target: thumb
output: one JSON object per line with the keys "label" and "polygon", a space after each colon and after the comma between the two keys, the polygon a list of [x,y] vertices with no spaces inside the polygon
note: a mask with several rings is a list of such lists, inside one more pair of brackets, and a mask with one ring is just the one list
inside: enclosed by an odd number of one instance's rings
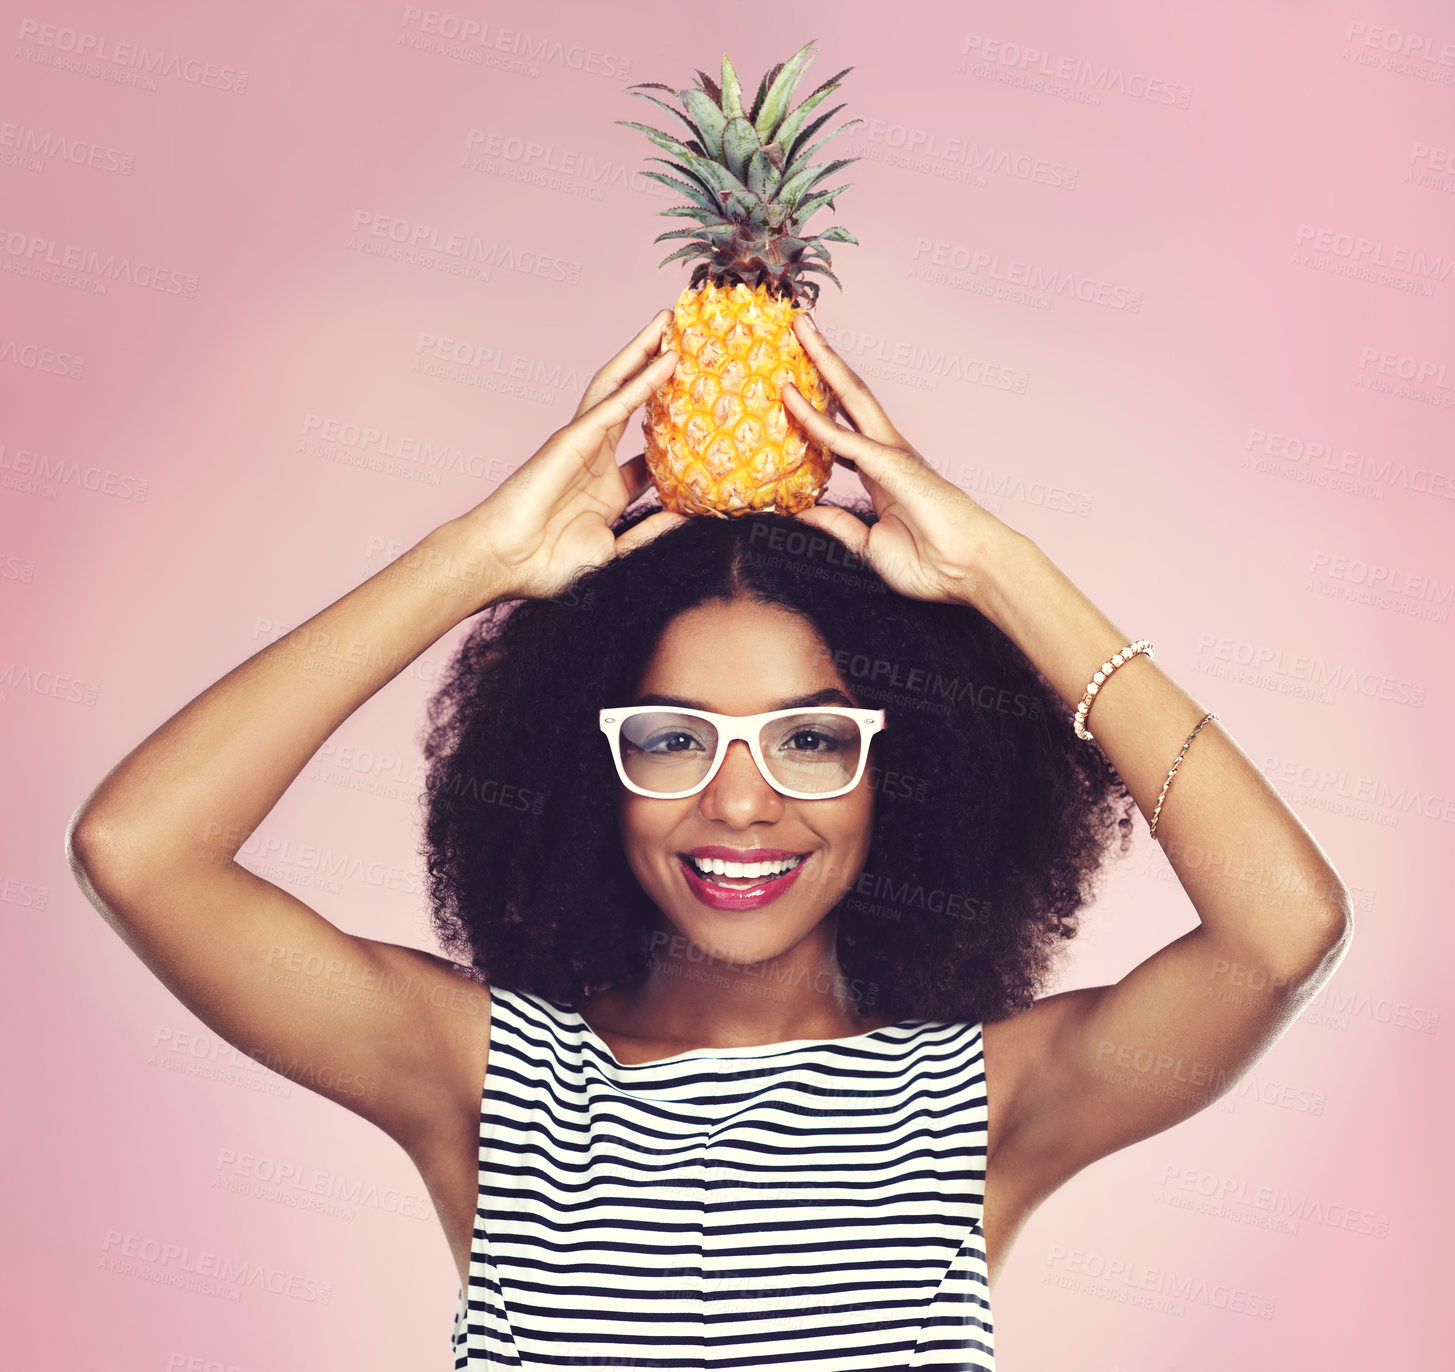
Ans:
{"label": "thumb", "polygon": [[842,543],[860,560],[866,560],[866,550],[870,531],[868,526],[850,512],[836,506],[822,504],[811,507],[795,516],[800,521],[821,529]]}
{"label": "thumb", "polygon": [[664,510],[654,513],[615,539],[614,556],[623,556],[651,541],[659,534],[686,522],[687,516]]}

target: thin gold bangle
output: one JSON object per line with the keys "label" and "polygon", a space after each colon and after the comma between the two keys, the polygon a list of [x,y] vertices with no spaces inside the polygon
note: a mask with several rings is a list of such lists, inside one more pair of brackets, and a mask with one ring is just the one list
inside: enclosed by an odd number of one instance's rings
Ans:
{"label": "thin gold bangle", "polygon": [[1159,816],[1165,798],[1175,775],[1191,743],[1203,726],[1208,722],[1217,718],[1214,713],[1208,712],[1187,737],[1162,786],[1149,826],[1149,836],[1155,840]]}

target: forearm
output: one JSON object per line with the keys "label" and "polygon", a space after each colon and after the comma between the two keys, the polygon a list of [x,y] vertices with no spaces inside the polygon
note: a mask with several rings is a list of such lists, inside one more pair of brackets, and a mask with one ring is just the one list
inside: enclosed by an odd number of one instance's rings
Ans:
{"label": "forearm", "polygon": [[153,732],[106,776],[72,820],[72,841],[84,865],[104,864],[113,880],[183,861],[228,861],[267,815],[321,745],[356,710],[446,632],[506,590],[495,567],[470,548],[460,521],[452,521],[293,631],[238,665]]}
{"label": "forearm", "polygon": [[[1316,841],[1218,719],[1204,724],[1181,761],[1158,818],[1157,837],[1203,924],[1223,946],[1260,959],[1263,967],[1288,974],[1313,969],[1347,930],[1348,906],[1343,884]],[[1107,618],[1032,541],[1015,534],[994,558],[977,594],[978,607],[1020,648],[1056,691],[1070,717],[1094,671],[1135,637],[1156,638],[1139,625],[1133,635]],[[1140,653],[1115,671],[1095,697],[1086,725],[1116,770],[1145,818],[1150,820],[1170,768],[1184,742],[1209,708],[1184,691],[1157,662]]]}

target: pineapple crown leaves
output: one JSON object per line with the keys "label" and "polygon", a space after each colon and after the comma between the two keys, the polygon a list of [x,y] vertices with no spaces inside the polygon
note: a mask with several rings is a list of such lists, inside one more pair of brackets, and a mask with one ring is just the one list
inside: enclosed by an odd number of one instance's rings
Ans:
{"label": "pineapple crown leaves", "polygon": [[[745,104],[743,86],[729,57],[723,56],[720,83],[699,69],[695,86],[678,92],[661,83],[640,83],[629,90],[665,110],[686,127],[685,139],[630,120],[616,121],[642,133],[668,157],[650,158],[675,173],[644,172],[691,203],[662,210],[663,214],[694,219],[697,226],[664,233],[657,240],[685,238],[688,242],[659,265],[691,256],[701,259],[690,282],[736,280],[769,287],[793,298],[801,291],[816,300],[819,286],[803,276],[816,272],[839,284],[830,269],[826,243],[858,243],[841,225],[811,236],[802,232],[805,221],[849,186],[814,191],[822,181],[859,158],[839,159],[820,166],[812,160],[832,139],[863,120],[851,119],[815,143],[810,141],[844,106],[838,105],[810,119],[852,68],[837,73],[791,109],[794,93],[814,55],[813,41],[763,75],[750,103]],[[653,90],[678,98],[681,109],[656,96]]]}

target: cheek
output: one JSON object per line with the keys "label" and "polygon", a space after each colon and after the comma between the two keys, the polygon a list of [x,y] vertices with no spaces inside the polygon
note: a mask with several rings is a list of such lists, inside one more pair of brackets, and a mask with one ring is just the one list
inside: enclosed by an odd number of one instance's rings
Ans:
{"label": "cheek", "polygon": [[870,784],[871,776],[878,774],[866,770],[865,776],[861,780],[859,787],[845,799],[853,801],[849,824],[867,847],[874,823],[876,805],[876,792]]}
{"label": "cheek", "polygon": [[822,833],[834,848],[844,855],[853,854],[866,855],[871,843],[875,811],[873,791],[864,783],[861,788],[843,798],[842,807],[834,816],[832,824],[825,827]]}
{"label": "cheek", "polygon": [[640,868],[649,867],[660,857],[680,819],[669,804],[637,796],[623,789],[617,808],[618,829],[621,843],[629,864],[641,874]]}
{"label": "cheek", "polygon": [[649,841],[649,826],[637,798],[624,790],[617,806],[618,829],[623,849],[629,856]]}
{"label": "cheek", "polygon": [[620,843],[627,866],[639,883],[645,886],[651,881],[650,863],[645,856],[650,847],[650,836],[645,832],[639,807],[633,804],[633,798],[629,792],[625,792],[617,807],[617,818]]}
{"label": "cheek", "polygon": [[854,820],[854,828],[856,844],[867,852],[871,842],[875,812],[873,791],[867,791],[863,800],[856,809]]}

